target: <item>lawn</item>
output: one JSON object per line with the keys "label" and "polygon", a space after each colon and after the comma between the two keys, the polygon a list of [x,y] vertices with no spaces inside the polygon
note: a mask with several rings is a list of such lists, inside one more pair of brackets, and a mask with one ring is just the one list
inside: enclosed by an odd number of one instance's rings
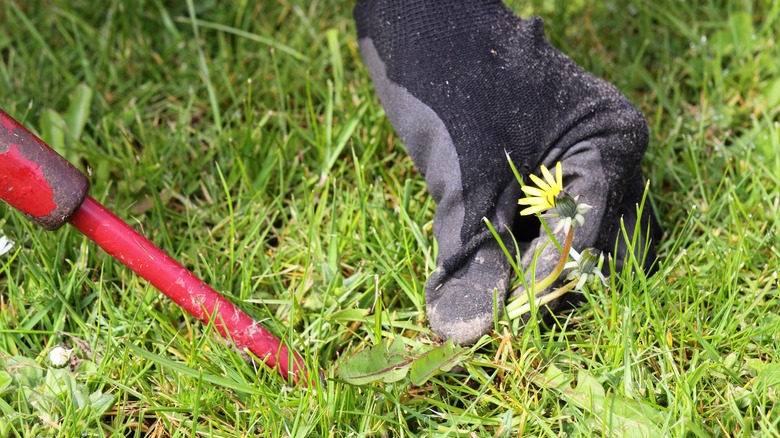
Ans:
{"label": "lawn", "polygon": [[[643,165],[664,232],[659,273],[649,277],[640,273],[611,276],[608,287],[586,289],[584,305],[545,323],[533,317],[525,330],[513,335],[501,323],[474,348],[464,350],[461,365],[418,386],[405,377],[393,383],[346,384],[337,375],[338,364],[362,349],[398,338],[414,345],[434,341],[425,320],[423,284],[436,265],[432,221],[435,204],[380,107],[358,52],[350,2],[340,1],[17,1],[0,1],[0,106],[90,175],[92,195],[299,351],[313,368],[322,368],[329,381],[327,388],[292,387],[272,372],[252,366],[208,325],[196,321],[69,226],[46,233],[3,204],[0,208],[0,230],[16,245],[0,258],[0,437],[9,436],[337,436],[730,436],[780,436],[780,308],[777,224],[780,214],[780,1],[654,1],[511,1],[510,6],[523,16],[542,15],[550,41],[593,73],[617,85],[647,115],[652,137]],[[74,351],[67,367],[53,367],[48,353],[59,345]]]}

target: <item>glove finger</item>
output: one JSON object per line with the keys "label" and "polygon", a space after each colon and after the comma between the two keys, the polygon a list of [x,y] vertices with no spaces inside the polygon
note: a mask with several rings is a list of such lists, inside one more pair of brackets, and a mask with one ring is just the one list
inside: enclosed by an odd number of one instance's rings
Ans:
{"label": "glove finger", "polygon": [[[449,210],[438,208],[434,224],[441,223],[435,231],[440,250],[439,257],[443,254],[461,252],[465,255],[453,258],[459,260],[466,260],[451,268],[445,263],[436,270],[427,281],[426,288],[427,311],[431,327],[443,338],[452,339],[459,344],[472,344],[494,327],[494,317],[501,314],[510,280],[513,273],[508,258],[492,235],[486,230],[472,239],[464,246],[447,248],[452,235],[459,235],[460,224],[449,218]],[[511,250],[508,225],[512,223],[517,215],[517,199],[520,193],[519,184],[515,183],[506,188],[500,195],[495,208],[488,218],[504,240],[505,246]],[[453,227],[446,226],[458,224]]]}

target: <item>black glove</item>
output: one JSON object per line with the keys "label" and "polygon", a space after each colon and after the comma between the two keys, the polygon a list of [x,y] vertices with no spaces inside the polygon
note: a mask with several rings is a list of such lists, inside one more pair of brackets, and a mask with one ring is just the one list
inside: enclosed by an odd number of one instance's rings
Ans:
{"label": "black glove", "polygon": [[[507,154],[524,177],[539,170],[541,163],[551,169],[558,160],[563,163],[565,190],[594,207],[587,213],[585,226],[575,232],[574,249],[592,247],[612,253],[621,214],[629,229],[637,225],[636,204],[644,192],[640,164],[649,137],[645,119],[615,87],[591,75],[553,47],[544,38],[541,18],[519,19],[498,0],[437,1],[433,0],[360,0],[354,11],[361,52],[387,116],[406,146],[418,170],[424,175],[429,191],[438,205],[434,220],[434,234],[438,242],[437,269],[425,284],[429,323],[440,336],[464,344],[473,343],[493,327],[494,302],[504,303],[512,272],[510,264],[482,220],[488,217],[511,251],[514,247],[508,230],[527,235],[517,211],[521,190],[508,165]],[[554,245],[546,245],[537,263],[537,279],[550,272],[560,257]],[[547,236],[534,231],[539,238],[522,245],[523,262],[528,263],[537,245]],[[651,214],[645,214],[640,224],[656,239],[660,231]],[[623,242],[615,257],[626,257]]]}

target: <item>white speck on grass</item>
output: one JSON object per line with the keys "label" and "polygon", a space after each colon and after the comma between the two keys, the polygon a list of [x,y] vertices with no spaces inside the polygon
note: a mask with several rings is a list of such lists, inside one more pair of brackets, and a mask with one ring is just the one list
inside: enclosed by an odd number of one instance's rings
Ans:
{"label": "white speck on grass", "polygon": [[1,229],[0,231],[0,255],[2,255],[8,252],[12,249],[14,245],[14,241],[13,241],[9,239],[4,235],[3,234]]}
{"label": "white speck on grass", "polygon": [[69,362],[73,349],[67,349],[61,346],[57,346],[52,349],[49,353],[49,359],[52,365],[56,367],[61,367],[67,364]]}

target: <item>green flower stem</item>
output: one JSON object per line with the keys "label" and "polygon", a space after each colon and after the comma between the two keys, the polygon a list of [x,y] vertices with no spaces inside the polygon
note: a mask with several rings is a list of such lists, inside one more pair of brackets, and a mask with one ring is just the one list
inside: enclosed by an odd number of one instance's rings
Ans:
{"label": "green flower stem", "polygon": [[534,295],[537,291],[541,291],[548,287],[559,277],[563,270],[573,243],[574,228],[572,226],[568,232],[565,240],[563,249],[561,253],[561,257],[558,262],[558,263],[550,274],[542,280],[534,284],[533,291],[534,289]]}
{"label": "green flower stem", "polygon": [[[576,279],[555,290],[550,293],[535,300],[535,307],[543,306],[555,299],[560,297],[568,292],[576,286],[578,279]],[[530,302],[525,304],[512,310],[507,309],[508,313],[507,314],[510,321],[518,318],[531,310]]]}
{"label": "green flower stem", "polygon": [[535,296],[537,292],[541,291],[550,286],[561,274],[568,258],[569,253],[572,247],[574,228],[572,227],[568,231],[561,254],[561,257],[558,263],[550,274],[543,279],[537,282],[535,282],[530,291],[516,297],[507,307],[507,311],[509,315],[516,313],[517,309],[526,306],[531,296]]}

